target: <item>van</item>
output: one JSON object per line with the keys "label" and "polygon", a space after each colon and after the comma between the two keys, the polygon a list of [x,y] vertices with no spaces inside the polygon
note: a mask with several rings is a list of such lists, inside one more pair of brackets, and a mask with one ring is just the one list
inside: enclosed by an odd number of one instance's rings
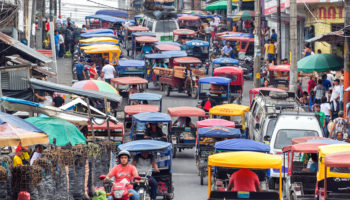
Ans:
{"label": "van", "polygon": [[[288,146],[292,144],[292,139],[302,137],[310,136],[314,136],[323,137],[323,131],[322,131],[318,117],[316,113],[304,112],[283,112],[278,115],[274,129],[271,136],[267,135],[264,137],[264,141],[269,142],[270,148],[270,153],[276,155],[280,155],[282,158],[282,147]],[[279,169],[270,169],[270,174],[269,185],[270,189],[275,189],[275,183],[278,182],[279,174]],[[283,173],[288,173],[288,166],[283,166],[282,169]]]}
{"label": "van", "polygon": [[155,33],[158,40],[161,41],[173,41],[173,31],[179,29],[178,21],[173,19],[159,20],[152,18],[145,16],[142,23],[142,26],[148,27],[151,32]]}

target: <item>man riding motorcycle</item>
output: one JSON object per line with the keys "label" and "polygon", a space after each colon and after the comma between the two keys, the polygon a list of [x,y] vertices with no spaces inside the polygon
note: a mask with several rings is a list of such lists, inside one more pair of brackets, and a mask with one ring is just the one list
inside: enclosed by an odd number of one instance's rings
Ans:
{"label": "man riding motorcycle", "polygon": [[[157,165],[155,160],[152,154],[149,154],[149,152],[143,152],[140,154],[136,155],[133,159],[132,165],[134,165],[140,173],[143,172],[147,174],[148,171],[152,172],[152,165],[153,167],[155,172],[159,173],[160,172]],[[150,196],[151,200],[155,200],[157,196],[157,190],[158,184],[156,180],[151,176],[148,176],[149,183],[150,189]]]}
{"label": "man riding motorcycle", "polygon": [[[128,162],[130,159],[130,153],[127,151],[120,151],[117,156],[120,164],[117,165],[109,172],[104,181],[108,181],[113,177],[115,178],[114,181],[116,183],[127,181],[128,183],[132,182],[133,178],[138,177],[138,172],[135,166],[128,164]],[[132,189],[132,185],[130,185],[131,187],[129,187],[128,192],[133,194],[130,196],[130,200],[139,200],[139,196],[137,192],[133,189]],[[113,196],[109,196],[107,200],[113,200]]]}

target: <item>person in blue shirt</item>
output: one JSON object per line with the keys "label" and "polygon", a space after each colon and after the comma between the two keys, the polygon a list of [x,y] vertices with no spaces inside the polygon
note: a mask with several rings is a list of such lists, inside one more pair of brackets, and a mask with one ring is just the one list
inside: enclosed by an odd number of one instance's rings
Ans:
{"label": "person in blue shirt", "polygon": [[85,72],[84,61],[82,58],[80,61],[81,62],[75,65],[77,77],[78,81],[85,80],[87,80],[87,77]]}
{"label": "person in blue shirt", "polygon": [[146,43],[142,46],[141,53],[143,59],[144,57],[144,55],[148,53],[153,53],[153,48],[151,44],[150,43]]}
{"label": "person in blue shirt", "polygon": [[56,52],[56,57],[58,57],[60,48],[59,45],[59,35],[58,30],[55,30],[54,35],[55,44]]}
{"label": "person in blue shirt", "polygon": [[325,87],[326,91],[327,92],[328,92],[330,87],[331,87],[331,82],[327,79],[327,75],[325,74],[323,75],[322,76],[322,85]]}
{"label": "person in blue shirt", "polygon": [[302,169],[302,171],[307,172],[317,172],[318,168],[318,157],[317,153],[312,153],[311,156],[311,163],[308,164],[307,168]]}
{"label": "person in blue shirt", "polygon": [[154,62],[153,68],[156,67],[167,68],[167,66],[164,62],[164,60],[158,59],[156,59],[155,64]]}
{"label": "person in blue shirt", "polygon": [[226,55],[230,55],[230,54],[233,50],[231,46],[230,47],[230,43],[227,43],[226,46],[223,47],[221,51],[221,55],[223,56]]}
{"label": "person in blue shirt", "polygon": [[277,32],[276,34],[275,29],[272,29],[272,33],[270,39],[274,42],[278,41],[277,40]]}

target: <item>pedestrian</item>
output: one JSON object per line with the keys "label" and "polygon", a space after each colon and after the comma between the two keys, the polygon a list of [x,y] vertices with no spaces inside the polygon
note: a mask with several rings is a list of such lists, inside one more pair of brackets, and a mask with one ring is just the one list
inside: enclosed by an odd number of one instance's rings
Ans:
{"label": "pedestrian", "polygon": [[264,81],[264,87],[269,87],[269,82],[266,78]]}
{"label": "pedestrian", "polygon": [[334,88],[333,86],[330,100],[332,107],[332,111],[335,115],[339,110],[339,102],[341,90],[341,88],[339,84],[340,84],[340,80],[338,79],[336,79],[333,84],[334,84]]}
{"label": "pedestrian", "polygon": [[60,56],[59,55],[59,49],[60,51],[59,42],[59,35],[58,30],[55,30],[54,35],[55,48],[56,52],[56,57]]}
{"label": "pedestrian", "polygon": [[23,163],[21,158],[23,151],[22,153],[22,149],[20,145],[18,145],[15,151],[16,151],[16,153],[13,159],[13,167],[22,166],[23,166]]}
{"label": "pedestrian", "polygon": [[335,133],[341,132],[342,134],[343,132],[344,139],[347,139],[348,137],[347,131],[347,127],[350,123],[350,120],[347,118],[343,118],[344,113],[342,112],[344,111],[339,111],[338,113],[338,117],[332,122],[334,122],[332,127],[331,129],[330,136],[328,137],[332,138],[336,136]]}
{"label": "pedestrian", "polygon": [[305,57],[311,55],[311,50],[308,45],[305,45],[304,48],[303,56]]}
{"label": "pedestrian", "polygon": [[344,141],[344,136],[342,132],[337,132],[336,135],[335,140],[342,141]]}
{"label": "pedestrian", "polygon": [[98,76],[96,69],[96,65],[94,62],[89,69],[90,78],[91,80],[95,80],[99,77]]}
{"label": "pedestrian", "polygon": [[272,63],[272,65],[274,65],[275,55],[275,46],[272,39],[270,39],[269,44],[267,48],[267,50],[268,56],[267,54],[268,59],[268,63]]}
{"label": "pedestrian", "polygon": [[66,52],[69,51],[73,54],[74,50],[73,43],[74,42],[73,39],[73,32],[74,30],[69,24],[67,28],[66,27],[65,42],[65,50]]}
{"label": "pedestrian", "polygon": [[264,42],[265,44],[268,43],[268,42],[270,38],[270,28],[269,27],[265,27],[264,34],[263,33],[264,37]]}
{"label": "pedestrian", "polygon": [[349,101],[346,105],[346,116],[349,117],[350,117],[350,103]]}
{"label": "pedestrian", "polygon": [[81,63],[77,63],[75,66],[76,70],[76,73],[78,81],[87,80],[87,76],[86,76],[84,64],[84,61],[81,57],[80,62]]}
{"label": "pedestrian", "polygon": [[53,103],[51,104],[55,107],[61,107],[65,102],[63,98],[64,97],[59,96],[61,95],[56,95],[53,99]]}
{"label": "pedestrian", "polygon": [[339,110],[344,111],[343,99],[344,95],[344,79],[342,76],[340,79],[340,86],[339,84],[340,88],[340,92],[339,105]]}
{"label": "pedestrian", "polygon": [[329,135],[328,128],[327,130],[328,124],[331,121],[332,117],[332,113],[330,104],[327,101],[327,99],[324,95],[321,100],[320,108],[320,112],[323,112],[325,114],[326,118],[326,122],[325,126],[326,128],[324,130],[325,137],[328,137]]}
{"label": "pedestrian", "polygon": [[327,78],[327,74],[323,74],[322,77],[322,84],[324,87],[326,91],[327,92],[328,92],[330,87],[332,86],[331,83]]}
{"label": "pedestrian", "polygon": [[57,57],[62,58],[65,52],[65,46],[64,39],[63,35],[61,31],[59,31],[59,56]]}
{"label": "pedestrian", "polygon": [[36,91],[35,95],[43,105],[48,106],[52,106],[53,104],[53,100],[52,93],[47,91],[45,91],[45,96],[40,96]]}
{"label": "pedestrian", "polygon": [[113,66],[109,64],[109,60],[107,58],[104,63],[105,64],[102,69],[101,72],[100,77],[104,79],[104,81],[110,84],[111,83],[110,80],[115,77],[116,73],[116,71],[114,67],[115,66]]}
{"label": "pedestrian", "polygon": [[313,90],[315,91],[315,102],[317,103],[321,103],[321,98],[326,95],[326,90],[322,84],[322,80],[320,79],[317,81],[318,83],[314,88]]}
{"label": "pedestrian", "polygon": [[308,92],[310,95],[310,91],[313,90],[316,85],[315,78],[314,76],[311,76],[309,81],[308,82]]}
{"label": "pedestrian", "polygon": [[[320,105],[318,104],[316,104],[315,108],[317,109],[315,110],[317,115],[319,116],[319,119],[321,127],[324,131],[323,130],[324,134],[327,132],[325,131],[326,125],[326,117],[324,113],[322,111],[321,113]],[[328,137],[325,135],[324,135],[324,137]]]}
{"label": "pedestrian", "polygon": [[308,94],[305,90],[302,94],[302,96],[299,100],[301,105],[306,106],[309,104],[309,99]]}
{"label": "pedestrian", "polygon": [[35,146],[35,151],[32,156],[30,161],[30,165],[33,165],[34,161],[41,158],[42,156],[43,146],[39,144]]}
{"label": "pedestrian", "polygon": [[310,94],[308,98],[309,111],[312,112],[313,110],[312,109],[315,103],[315,93],[312,89],[310,92]]}
{"label": "pedestrian", "polygon": [[273,43],[277,42],[277,32],[276,34],[275,29],[270,30],[272,31],[270,39],[271,39]]}

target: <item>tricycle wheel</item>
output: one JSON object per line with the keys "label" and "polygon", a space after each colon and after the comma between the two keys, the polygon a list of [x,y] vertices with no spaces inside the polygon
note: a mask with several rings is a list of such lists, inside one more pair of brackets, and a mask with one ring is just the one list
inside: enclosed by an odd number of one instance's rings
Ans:
{"label": "tricycle wheel", "polygon": [[166,96],[170,96],[171,86],[167,85],[164,86],[164,91]]}
{"label": "tricycle wheel", "polygon": [[173,146],[173,158],[176,158],[177,149],[176,146]]}
{"label": "tricycle wheel", "polygon": [[162,83],[160,86],[160,90],[163,91],[164,91],[164,85]]}
{"label": "tricycle wheel", "polygon": [[191,94],[192,98],[196,99],[198,94],[198,92],[197,88],[193,87],[195,88],[192,88],[192,93]]}
{"label": "tricycle wheel", "polygon": [[204,179],[204,173],[202,169],[200,171],[200,185],[203,185]]}

